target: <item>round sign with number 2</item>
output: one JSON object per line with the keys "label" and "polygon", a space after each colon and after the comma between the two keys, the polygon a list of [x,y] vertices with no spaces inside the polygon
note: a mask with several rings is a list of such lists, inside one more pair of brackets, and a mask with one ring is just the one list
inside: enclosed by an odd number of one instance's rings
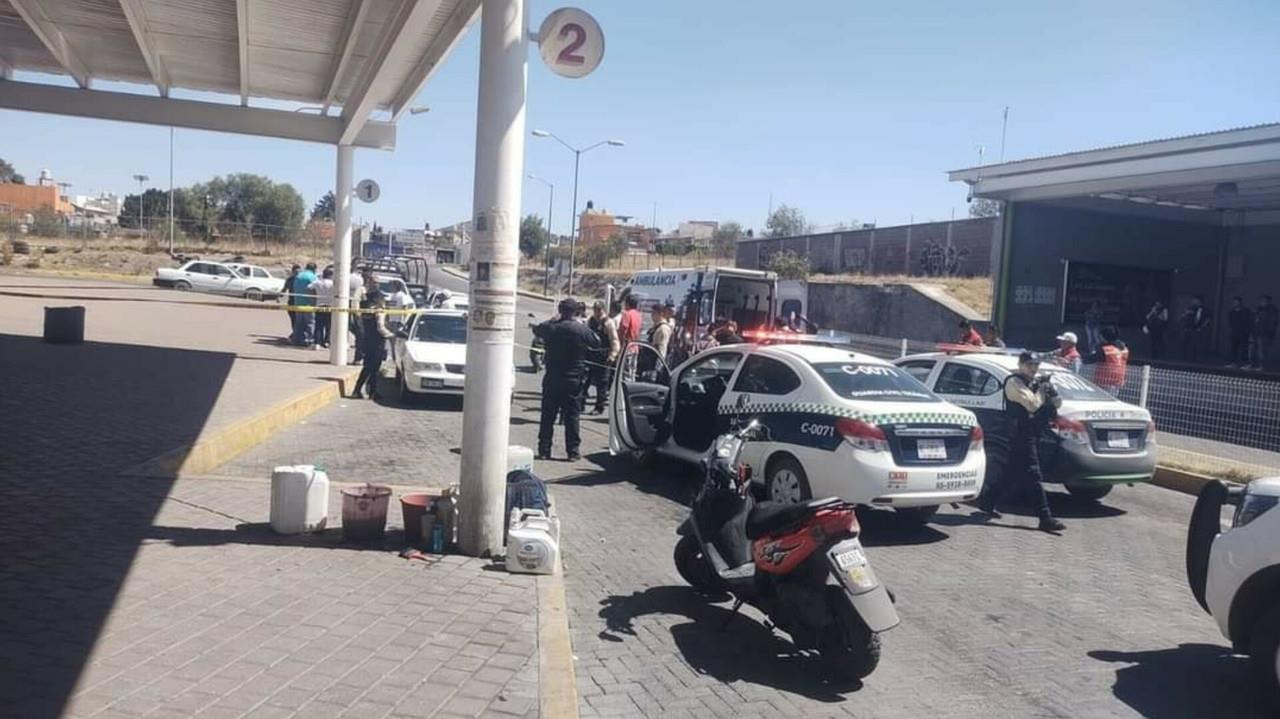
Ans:
{"label": "round sign with number 2", "polygon": [[551,13],[543,22],[538,33],[539,52],[544,62],[553,72],[565,77],[580,78],[589,74],[599,66],[604,54],[604,37],[600,26],[591,15],[577,8],[560,8]]}

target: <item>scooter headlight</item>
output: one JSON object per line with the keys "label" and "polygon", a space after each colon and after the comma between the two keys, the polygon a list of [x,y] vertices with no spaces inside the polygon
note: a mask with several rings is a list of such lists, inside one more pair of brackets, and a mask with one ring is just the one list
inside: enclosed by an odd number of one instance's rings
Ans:
{"label": "scooter headlight", "polygon": [[1275,506],[1280,502],[1280,496],[1246,493],[1235,513],[1233,521],[1233,528],[1243,527]]}

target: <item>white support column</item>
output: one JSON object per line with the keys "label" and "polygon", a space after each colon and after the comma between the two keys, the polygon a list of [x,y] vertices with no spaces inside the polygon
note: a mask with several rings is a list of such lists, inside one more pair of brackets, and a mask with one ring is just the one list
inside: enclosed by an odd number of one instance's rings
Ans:
{"label": "white support column", "polygon": [[470,315],[466,358],[469,380],[465,386],[461,464],[461,489],[460,546],[465,555],[483,556],[501,553],[504,521],[505,481],[513,372],[517,266],[525,133],[527,38],[524,0],[482,0],[481,35],[472,244],[470,262]]}
{"label": "white support column", "polygon": [[[349,281],[351,258],[351,205],[354,182],[353,178],[354,146],[339,144],[337,148],[337,165],[334,195],[334,210],[335,228],[333,253],[334,275],[334,308],[350,308],[350,285]],[[345,312],[331,312],[330,350],[330,365],[343,366],[347,365],[348,321],[349,315]]]}

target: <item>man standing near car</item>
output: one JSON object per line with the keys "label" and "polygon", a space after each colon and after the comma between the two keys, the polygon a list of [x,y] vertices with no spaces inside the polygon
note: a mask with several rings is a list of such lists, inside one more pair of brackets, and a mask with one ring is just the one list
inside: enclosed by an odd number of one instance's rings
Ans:
{"label": "man standing near car", "polygon": [[624,346],[639,339],[643,320],[638,308],[638,301],[634,295],[627,295],[624,304],[625,310],[621,313],[618,325],[620,343]]}
{"label": "man standing near car", "polygon": [[985,487],[976,504],[980,513],[989,518],[1000,518],[998,507],[1023,491],[1030,495],[1039,519],[1039,530],[1049,532],[1065,530],[1065,525],[1052,516],[1042,484],[1043,478],[1038,457],[1038,441],[1049,422],[1056,416],[1061,400],[1047,377],[1038,376],[1040,361],[1036,355],[1023,351],[1019,357],[1018,370],[1005,381],[1004,392],[1007,419],[1012,431],[1008,459],[999,482]]}
{"label": "man standing near car", "polygon": [[601,349],[595,352],[596,357],[591,366],[591,375],[596,394],[594,414],[599,415],[603,414],[607,406],[612,376],[612,369],[620,352],[620,343],[615,319],[606,313],[604,302],[596,300],[593,305],[593,313],[587,325],[596,334],[601,344]]}
{"label": "man standing near car", "polygon": [[1270,295],[1263,295],[1254,313],[1253,346],[1253,367],[1258,370],[1263,370],[1268,362],[1277,334],[1277,329],[1280,324],[1280,314]]}
{"label": "man standing near car", "polygon": [[579,432],[580,394],[587,371],[587,358],[589,353],[600,346],[599,338],[584,323],[577,321],[578,301],[567,297],[558,304],[559,317],[537,325],[533,329],[534,334],[544,342],[546,370],[543,381],[537,459],[550,459],[556,418],[558,413],[564,424],[566,453],[570,462],[580,459],[580,436]]}
{"label": "man standing near car", "polygon": [[316,295],[311,286],[317,280],[315,263],[308,263],[303,271],[298,274],[293,281],[294,293],[294,303],[299,309],[296,314],[295,345],[309,347],[314,344],[314,334],[316,317],[313,309],[316,303]]}
{"label": "man standing near car", "polygon": [[1242,296],[1234,296],[1228,314],[1228,324],[1230,340],[1230,362],[1227,367],[1250,367],[1249,351],[1250,337],[1253,330],[1253,312],[1245,305]]}
{"label": "man standing near car", "polygon": [[315,294],[317,309],[315,315],[315,345],[317,349],[329,346],[331,311],[334,301],[333,269],[328,267],[323,270],[322,277],[309,284],[309,289]]}

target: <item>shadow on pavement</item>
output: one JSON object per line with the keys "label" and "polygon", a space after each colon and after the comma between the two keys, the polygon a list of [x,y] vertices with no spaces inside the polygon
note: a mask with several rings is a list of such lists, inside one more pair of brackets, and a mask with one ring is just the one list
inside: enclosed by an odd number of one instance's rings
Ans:
{"label": "shadow on pavement", "polygon": [[341,529],[329,529],[323,532],[293,535],[279,535],[273,531],[268,523],[256,522],[243,522],[232,529],[197,528],[162,526],[151,526],[144,536],[149,540],[163,540],[174,546],[218,546],[230,544],[243,544],[296,547],[335,548],[397,552],[406,546],[402,529],[388,529],[382,540],[357,542],[345,540]]}
{"label": "shadow on pavement", "polygon": [[560,480],[550,480],[557,484],[588,487],[625,482],[633,484],[640,491],[661,496],[669,500],[686,506],[690,505],[697,486],[694,470],[685,465],[661,457],[653,459],[650,464],[639,468],[631,458],[620,456],[612,456],[606,451],[584,455],[584,460],[596,466],[598,470]]}
{"label": "shadow on pavement", "polygon": [[652,614],[680,615],[693,621],[672,626],[672,636],[682,656],[694,670],[722,682],[743,681],[807,697],[822,702],[841,702],[846,694],[861,688],[861,682],[826,680],[824,668],[816,654],[799,653],[783,633],[767,630],[757,618],[744,612],[732,619],[726,629],[721,629],[730,618],[730,610],[709,603],[707,598],[686,587],[662,586],[623,596],[614,595],[603,600],[599,614],[606,626],[599,636],[607,641],[623,642],[637,635],[632,622],[639,617]]}
{"label": "shadow on pavement", "polygon": [[1236,719],[1277,716],[1275,707],[1269,706],[1250,678],[1249,665],[1247,658],[1232,655],[1227,647],[1202,644],[1183,644],[1175,648],[1130,652],[1098,650],[1089,652],[1088,656],[1098,661],[1126,664],[1116,670],[1116,679],[1113,689],[1114,695],[1141,715],[1153,719],[1167,719],[1186,717],[1232,717]]}
{"label": "shadow on pavement", "polygon": [[908,546],[930,544],[948,539],[949,535],[931,526],[918,526],[905,521],[890,510],[867,508],[859,508],[856,514],[862,529],[860,538],[864,546],[870,547],[891,546]]}
{"label": "shadow on pavement", "polygon": [[146,481],[117,479],[116,473],[195,440],[205,425],[236,358],[233,354],[90,342],[79,345],[47,345],[35,337],[0,335],[0,505],[7,508],[0,529],[0,638],[0,714],[36,718],[60,715],[96,642],[138,551],[171,487],[171,480]]}

